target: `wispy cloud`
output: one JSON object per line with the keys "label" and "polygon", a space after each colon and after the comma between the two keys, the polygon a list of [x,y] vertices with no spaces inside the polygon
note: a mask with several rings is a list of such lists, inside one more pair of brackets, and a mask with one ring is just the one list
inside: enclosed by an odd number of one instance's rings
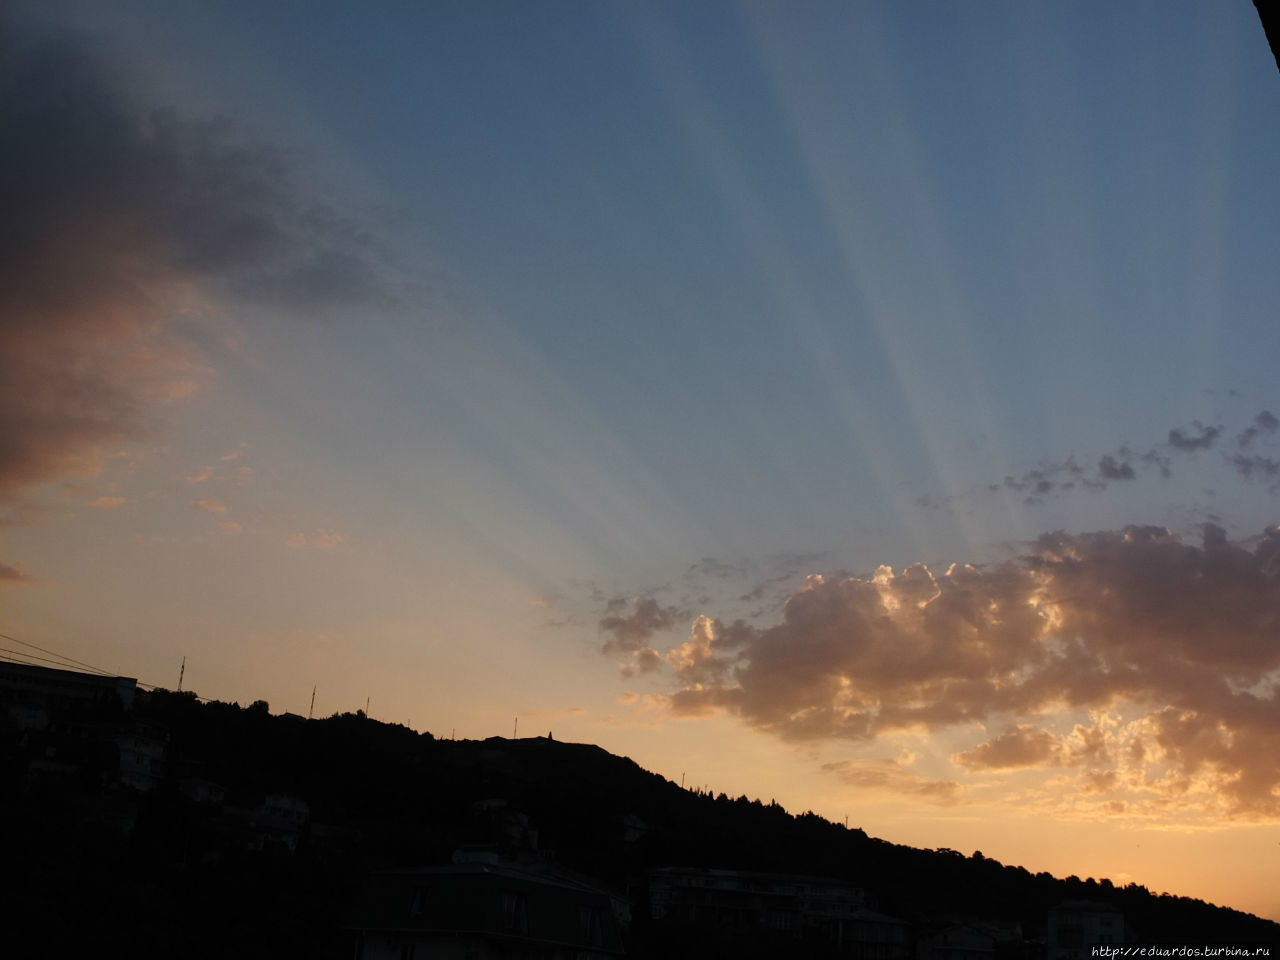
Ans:
{"label": "wispy cloud", "polygon": [[[1103,492],[1110,484],[1131,482],[1153,474],[1165,478],[1173,477],[1178,461],[1218,447],[1227,427],[1220,425],[1205,425],[1196,419],[1191,424],[1170,429],[1165,439],[1136,449],[1127,443],[1099,456],[1094,466],[1080,463],[1074,455],[1042,462],[1033,468],[986,484],[986,494],[1011,493],[1019,495],[1026,504],[1033,505],[1073,491]],[[1280,474],[1280,462],[1263,454],[1238,452],[1226,455],[1226,461],[1246,480],[1276,480]],[[1258,440],[1276,434],[1280,420],[1264,409],[1256,415],[1252,423],[1236,435],[1236,445],[1241,450],[1247,449]],[[920,506],[937,507],[941,502],[927,495],[917,498]],[[974,496],[973,492],[949,500]]]}
{"label": "wispy cloud", "polygon": [[33,584],[39,582],[37,578],[26,573],[24,566],[20,563],[11,565],[0,561],[0,586],[19,586]]}
{"label": "wispy cloud", "polygon": [[189,501],[188,506],[194,509],[216,514],[222,514],[226,513],[228,508],[221,500],[215,499],[201,499]]}
{"label": "wispy cloud", "polygon": [[895,794],[906,794],[944,804],[951,804],[958,800],[962,792],[961,784],[957,780],[932,778],[910,772],[894,759],[877,758],[862,760],[845,760],[823,764],[821,768],[862,791],[877,790]]}
{"label": "wispy cloud", "polygon": [[286,541],[288,546],[295,549],[334,550],[344,541],[343,535],[329,529],[318,529],[310,534],[300,532],[292,535]]}
{"label": "wispy cloud", "polygon": [[1236,440],[1237,445],[1242,448],[1250,446],[1258,437],[1268,434],[1274,434],[1280,426],[1280,420],[1269,411],[1264,410],[1257,415],[1251,425],[1237,435]]}

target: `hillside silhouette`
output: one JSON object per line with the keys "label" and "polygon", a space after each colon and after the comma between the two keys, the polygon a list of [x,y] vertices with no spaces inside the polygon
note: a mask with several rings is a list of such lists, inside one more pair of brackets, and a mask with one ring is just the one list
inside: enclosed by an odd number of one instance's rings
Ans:
{"label": "hillside silhouette", "polygon": [[[91,949],[103,956],[351,957],[353,917],[370,878],[390,871],[456,862],[462,850],[486,860],[572,871],[629,904],[627,956],[777,956],[777,945],[753,933],[652,918],[650,886],[654,871],[674,867],[827,878],[864,889],[876,911],[919,933],[959,920],[1018,926],[1021,944],[1001,948],[1009,956],[1043,956],[1046,916],[1058,903],[1106,902],[1122,913],[1139,944],[1270,946],[1280,944],[1280,925],[1241,912],[1105,879],[1060,878],[972,853],[891,844],[809,812],[793,815],[774,802],[690,790],[595,746],[539,738],[454,741],[350,713],[315,720],[271,714],[267,704],[202,703],[192,694],[159,690],[139,697],[128,717],[109,709],[83,712],[43,731],[26,730],[8,717],[1,741],[3,774],[6,938],[37,934],[51,956]],[[121,778],[131,747],[112,729],[160,745],[145,790],[127,786]],[[48,765],[62,750],[63,768]]]}

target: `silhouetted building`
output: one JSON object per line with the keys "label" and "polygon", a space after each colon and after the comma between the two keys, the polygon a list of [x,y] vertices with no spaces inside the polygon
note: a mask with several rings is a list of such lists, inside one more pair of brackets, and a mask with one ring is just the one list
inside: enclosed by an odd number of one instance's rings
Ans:
{"label": "silhouetted building", "polygon": [[919,936],[916,954],[918,960],[995,960],[998,938],[993,930],[984,925],[976,923],[953,923]]}
{"label": "silhouetted building", "polygon": [[628,847],[633,846],[649,835],[651,828],[647,822],[637,815],[629,813],[618,816],[618,821],[621,827],[622,841]]}
{"label": "silhouetted building", "polygon": [[267,793],[260,803],[250,806],[227,806],[222,814],[225,831],[245,848],[260,851],[275,847],[295,852],[310,816],[309,805],[301,797],[283,792]]}
{"label": "silhouetted building", "polygon": [[117,725],[110,737],[117,747],[119,762],[117,778],[119,782],[140,792],[147,792],[155,788],[162,778],[168,732],[164,728],[156,724],[135,720],[129,720]]}
{"label": "silhouetted building", "polygon": [[226,795],[226,787],[216,782],[196,777],[184,777],[179,783],[179,792],[193,803],[204,806],[215,807],[223,803]]}
{"label": "silhouetted building", "polygon": [[718,869],[667,867],[649,873],[651,911],[654,920],[741,931],[764,930],[783,937],[817,940],[838,946],[849,956],[878,960],[908,956],[909,924],[873,910],[863,889],[831,878]]}
{"label": "silhouetted building", "polygon": [[137,680],[132,678],[116,677],[0,661],[0,704],[22,729],[44,729],[54,717],[100,709],[127,712],[133,708]]}
{"label": "silhouetted building", "polygon": [[373,876],[349,925],[356,934],[355,960],[516,960],[608,960],[625,955],[621,928],[606,890],[531,866],[488,862],[467,862],[384,872]]}
{"label": "silhouetted building", "polygon": [[1067,901],[1049,910],[1047,921],[1046,948],[1048,960],[1086,960],[1091,957],[1094,947],[1128,943],[1128,935],[1123,914],[1109,903],[1090,901]]}

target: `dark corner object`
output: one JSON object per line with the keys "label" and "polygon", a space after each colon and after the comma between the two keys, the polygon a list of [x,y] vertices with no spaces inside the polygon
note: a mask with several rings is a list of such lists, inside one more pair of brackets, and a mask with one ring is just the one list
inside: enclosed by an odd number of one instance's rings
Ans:
{"label": "dark corner object", "polygon": [[1275,0],[1254,0],[1254,5],[1257,11],[1270,46],[1277,63],[1277,68],[1280,69],[1280,15],[1277,11],[1280,7]]}

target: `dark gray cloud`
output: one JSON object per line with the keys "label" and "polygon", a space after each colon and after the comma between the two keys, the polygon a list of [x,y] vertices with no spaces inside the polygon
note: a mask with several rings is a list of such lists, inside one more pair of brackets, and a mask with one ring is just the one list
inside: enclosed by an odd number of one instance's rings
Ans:
{"label": "dark gray cloud", "polygon": [[[987,493],[1011,492],[1020,494],[1026,504],[1033,505],[1075,489],[1103,491],[1112,483],[1135,481],[1146,471],[1156,471],[1163,479],[1173,476],[1175,459],[1213,447],[1226,428],[1220,425],[1206,426],[1197,420],[1186,426],[1170,429],[1165,442],[1154,445],[1139,453],[1127,443],[1099,458],[1097,468],[1092,471],[1082,468],[1071,455],[1061,460],[1043,462],[1034,468],[986,485]],[[1250,425],[1236,436],[1237,446],[1247,448],[1259,437],[1275,433],[1280,421],[1268,411],[1261,411]],[[1230,461],[1244,478],[1268,477],[1269,458],[1240,454]],[[939,501],[926,495],[917,498],[917,503],[926,508],[940,505]]]}
{"label": "dark gray cloud", "polygon": [[685,580],[696,580],[703,577],[708,577],[719,579],[741,578],[747,575],[749,571],[749,565],[742,563],[730,563],[711,557],[703,557],[698,562],[691,564],[685,574]]}
{"label": "dark gray cloud", "polygon": [[112,69],[73,37],[36,32],[0,19],[0,100],[5,106],[0,131],[0,194],[6,198],[0,241],[0,353],[7,361],[0,387],[0,499],[14,499],[25,489],[68,473],[93,474],[103,447],[147,436],[156,428],[156,405],[194,390],[207,372],[190,338],[179,334],[222,306],[269,306],[303,315],[332,315],[356,303],[388,306],[393,300],[375,243],[359,226],[311,197],[282,151],[246,137],[231,121],[191,119],[171,108],[152,109],[126,94]]}
{"label": "dark gray cloud", "polygon": [[630,601],[623,598],[612,598],[606,606],[606,615],[599,620],[599,627],[602,632],[610,635],[603,648],[606,653],[626,652],[633,653],[647,649],[649,639],[656,633],[672,628],[681,614],[678,608],[671,606],[662,606],[654,597],[637,597]]}
{"label": "dark gray cloud", "polygon": [[1258,479],[1273,480],[1280,476],[1280,463],[1273,458],[1260,455],[1250,455],[1238,454],[1233,457],[1231,462],[1241,476],[1247,479]]}
{"label": "dark gray cloud", "polygon": [[1108,481],[1124,481],[1133,480],[1136,475],[1132,465],[1126,462],[1117,462],[1113,455],[1109,454],[1101,458],[1098,468],[1098,476],[1102,479]]}
{"label": "dark gray cloud", "polygon": [[1268,411],[1264,410],[1257,415],[1251,425],[1237,435],[1236,442],[1242,448],[1250,446],[1259,435],[1275,433],[1280,426],[1280,420]]}
{"label": "dark gray cloud", "polygon": [[1192,451],[1210,448],[1223,431],[1223,426],[1204,426],[1197,420],[1192,423],[1190,427],[1171,429],[1168,435],[1168,444],[1175,449],[1181,451]]}
{"label": "dark gray cloud", "polygon": [[[756,728],[796,741],[867,739],[901,729],[949,730],[1002,717],[1070,710],[1120,708],[1149,711],[1144,734],[1130,737],[1189,777],[1214,771],[1223,801],[1240,812],[1280,815],[1280,531],[1270,528],[1249,545],[1231,542],[1220,527],[1206,524],[1201,544],[1191,544],[1161,528],[1137,527],[1087,534],[1053,533],[1040,537],[1020,559],[992,567],[957,565],[938,576],[921,564],[896,573],[884,567],[870,578],[812,576],[789,597],[780,621],[766,628],[699,618],[686,642],[667,653],[675,681],[668,703],[680,713],[728,710]],[[957,755],[956,762],[973,769],[1055,764],[1099,766],[1109,758],[1100,730],[1078,732],[1071,745],[1033,727],[1019,726]]]}

